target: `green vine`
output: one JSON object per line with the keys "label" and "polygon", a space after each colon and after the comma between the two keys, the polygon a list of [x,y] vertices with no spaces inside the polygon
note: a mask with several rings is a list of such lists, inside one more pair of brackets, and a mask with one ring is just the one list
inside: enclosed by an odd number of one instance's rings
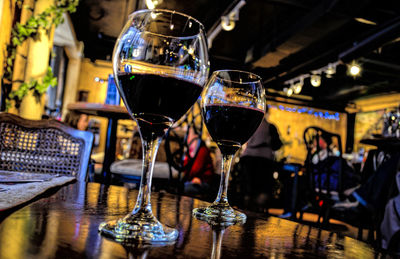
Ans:
{"label": "green vine", "polygon": [[53,74],[51,67],[48,67],[46,74],[45,74],[40,83],[38,80],[33,79],[29,82],[23,82],[17,89],[10,92],[6,101],[6,109],[8,110],[12,105],[11,101],[14,100],[15,102],[15,108],[19,108],[22,100],[32,89],[33,93],[39,103],[40,97],[47,91],[48,87],[52,86],[53,87],[57,85],[57,78]]}
{"label": "green vine", "polygon": [[[22,45],[29,37],[39,41],[40,31],[43,28],[48,34],[54,24],[56,27],[63,22],[63,13],[67,12],[71,13],[76,11],[79,0],[55,0],[54,5],[50,6],[41,13],[30,17],[25,24],[16,23],[11,32],[11,42],[7,47],[7,53],[8,55],[5,64],[4,80],[10,84],[12,83],[14,65],[17,54],[17,47]],[[11,108],[11,100],[14,100],[17,108],[22,100],[28,93],[30,90],[34,90],[34,95],[39,98],[46,91],[49,86],[56,86],[57,80],[54,76],[50,67],[49,67],[43,78],[32,78],[30,82],[23,82],[17,89],[10,92],[6,98],[6,109]],[[16,2],[20,9],[21,8],[29,9],[33,11],[30,6],[24,6],[22,0]]]}

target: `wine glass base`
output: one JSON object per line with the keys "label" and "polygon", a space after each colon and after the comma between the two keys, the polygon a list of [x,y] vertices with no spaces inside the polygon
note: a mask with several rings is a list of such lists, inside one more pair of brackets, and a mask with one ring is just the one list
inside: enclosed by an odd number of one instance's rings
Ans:
{"label": "wine glass base", "polygon": [[121,219],[101,223],[99,226],[99,232],[106,237],[124,244],[133,243],[151,244],[160,245],[165,245],[173,243],[178,238],[178,232],[177,230],[166,226],[162,224],[152,215],[145,217],[141,214],[129,214]]}
{"label": "wine glass base", "polygon": [[245,223],[247,218],[245,214],[235,210],[228,205],[215,203],[207,207],[194,209],[192,213],[194,217],[200,220],[205,221],[211,225],[218,226],[228,226],[236,224],[241,224]]}

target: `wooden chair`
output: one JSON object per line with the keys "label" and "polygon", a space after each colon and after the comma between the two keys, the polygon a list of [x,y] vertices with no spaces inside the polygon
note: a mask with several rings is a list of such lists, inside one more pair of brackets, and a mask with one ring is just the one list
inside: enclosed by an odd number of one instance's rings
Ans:
{"label": "wooden chair", "polygon": [[75,176],[80,181],[85,181],[87,178],[87,173],[93,141],[93,133],[74,129],[56,120],[39,120],[37,121],[24,119],[18,116],[7,113],[0,113],[0,171],[40,173],[53,174],[62,174]]}
{"label": "wooden chair", "polygon": [[[189,112],[177,123],[172,127],[168,131],[165,138],[165,151],[170,170],[170,181],[172,187],[176,189],[178,193],[182,193],[183,187],[184,172],[189,171],[193,164],[199,151],[202,141],[201,137],[203,134],[203,119],[200,112],[200,102],[198,101],[193,106]],[[188,144],[189,131],[191,127],[196,135]],[[196,143],[194,152],[190,155],[189,148],[194,143]],[[178,175],[176,179],[172,176],[174,171],[178,171]]]}

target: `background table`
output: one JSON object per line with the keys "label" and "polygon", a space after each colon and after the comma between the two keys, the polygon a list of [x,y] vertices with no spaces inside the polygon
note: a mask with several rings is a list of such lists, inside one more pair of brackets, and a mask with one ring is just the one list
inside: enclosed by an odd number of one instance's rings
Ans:
{"label": "background table", "polygon": [[95,116],[104,117],[108,119],[108,124],[106,136],[106,140],[104,154],[104,159],[102,171],[102,175],[106,182],[108,182],[110,178],[110,168],[111,164],[115,161],[116,143],[116,139],[118,120],[121,119],[132,119],[127,111],[125,107],[117,105],[109,105],[97,103],[90,103],[80,102],[78,103],[69,104],[67,107],[70,111],[76,111],[76,112]]}
{"label": "background table", "polygon": [[232,226],[223,231],[213,231],[207,223],[194,219],[191,215],[191,209],[208,204],[196,199],[164,193],[152,193],[153,210],[158,219],[165,224],[175,227],[179,232],[179,237],[175,244],[163,247],[145,247],[138,248],[126,247],[105,238],[98,234],[98,225],[105,220],[110,220],[122,217],[133,208],[137,193],[137,190],[129,190],[123,187],[102,185],[97,183],[81,183],[77,182],[61,188],[58,192],[46,198],[41,199],[22,208],[7,216],[0,223],[0,258],[126,258],[130,256],[146,256],[150,258],[209,258],[213,254],[222,258],[291,258],[295,257],[316,258],[374,258],[377,254],[372,247],[360,241],[330,232],[274,217],[262,218],[260,214],[247,213],[248,219],[244,225]]}

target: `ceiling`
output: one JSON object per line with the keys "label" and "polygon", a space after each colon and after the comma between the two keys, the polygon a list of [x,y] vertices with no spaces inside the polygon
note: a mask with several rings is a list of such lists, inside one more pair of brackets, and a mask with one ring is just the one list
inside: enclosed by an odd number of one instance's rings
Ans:
{"label": "ceiling", "polygon": [[[352,105],[355,99],[385,93],[400,92],[400,1],[367,0],[247,0],[245,5],[240,9],[239,18],[233,31],[222,31],[214,38],[210,51],[211,70],[224,69],[241,69],[255,72],[262,77],[270,97],[301,102],[317,107],[340,111]],[[110,60],[115,41],[128,15],[135,10],[145,8],[143,0],[81,0],[77,12],[71,15],[78,40],[85,43],[84,56],[93,59]],[[209,35],[215,30],[223,15],[227,15],[240,0],[163,0],[157,8],[176,10],[191,15],[203,23]],[[290,87],[287,82],[302,75],[309,75],[313,71],[326,67],[330,63],[336,64],[336,73],[329,79],[322,73],[321,87],[312,87],[308,76],[304,80],[304,84],[300,94],[292,96],[288,99],[283,91],[283,87]],[[361,77],[352,77],[347,74],[347,64],[356,59],[363,67]]]}

